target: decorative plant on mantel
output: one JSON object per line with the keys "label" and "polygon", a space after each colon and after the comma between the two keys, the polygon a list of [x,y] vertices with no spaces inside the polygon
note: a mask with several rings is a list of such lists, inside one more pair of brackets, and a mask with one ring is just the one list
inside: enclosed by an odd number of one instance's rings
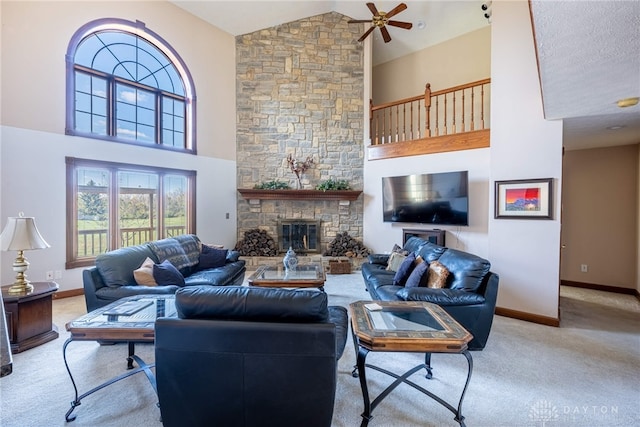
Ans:
{"label": "decorative plant on mantel", "polygon": [[332,178],[323,181],[317,185],[315,189],[323,191],[340,190],[351,190],[349,183],[345,180],[336,180]]}
{"label": "decorative plant on mantel", "polygon": [[287,162],[291,170],[296,176],[298,184],[298,189],[302,189],[302,185],[301,178],[302,174],[308,169],[309,169],[314,162],[312,157],[308,156],[304,162],[299,161],[293,158],[291,152],[287,157]]}
{"label": "decorative plant on mantel", "polygon": [[270,181],[265,181],[261,183],[254,186],[254,189],[269,190],[291,189],[287,182],[283,182],[276,180],[272,180]]}

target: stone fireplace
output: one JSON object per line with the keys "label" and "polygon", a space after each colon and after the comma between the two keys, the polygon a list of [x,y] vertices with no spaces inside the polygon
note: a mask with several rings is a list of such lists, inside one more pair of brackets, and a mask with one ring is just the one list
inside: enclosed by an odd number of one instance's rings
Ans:
{"label": "stone fireplace", "polygon": [[297,254],[313,254],[322,252],[320,236],[321,236],[320,221],[296,219],[291,220],[285,219],[278,222],[278,246],[279,252],[285,252],[291,247]]}
{"label": "stone fireplace", "polygon": [[[291,246],[306,257],[322,259],[322,255],[337,234],[347,232],[355,238],[362,239],[362,215],[365,197],[329,198],[329,192],[315,190],[317,185],[326,179],[346,180],[353,190],[363,189],[365,112],[364,47],[357,40],[361,34],[361,28],[349,24],[349,17],[332,12],[241,35],[236,37],[236,93],[237,105],[236,160],[237,184],[240,194],[237,201],[238,224],[238,240],[243,239],[245,231],[257,229],[265,232],[275,240],[279,256]],[[291,190],[275,190],[271,196],[244,193],[240,190],[250,191],[258,185],[270,181],[286,182]],[[301,176],[302,189],[298,189],[297,180],[287,161],[288,155],[298,160],[313,158],[313,164]],[[270,262],[264,257],[258,260],[246,260],[251,263]],[[272,262],[281,262],[278,255]]]}

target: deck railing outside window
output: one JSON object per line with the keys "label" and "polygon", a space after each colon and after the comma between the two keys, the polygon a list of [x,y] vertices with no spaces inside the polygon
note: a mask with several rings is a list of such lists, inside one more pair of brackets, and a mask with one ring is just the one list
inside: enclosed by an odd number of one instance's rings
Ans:
{"label": "deck railing outside window", "polygon": [[[107,229],[95,229],[91,230],[79,230],[78,257],[93,257],[97,255],[108,251],[108,233]],[[143,227],[139,228],[128,228],[120,230],[121,238],[121,247],[125,247],[137,245],[156,240],[157,229],[150,227]],[[166,226],[167,237],[174,237],[186,233],[186,226],[182,225],[176,226]]]}

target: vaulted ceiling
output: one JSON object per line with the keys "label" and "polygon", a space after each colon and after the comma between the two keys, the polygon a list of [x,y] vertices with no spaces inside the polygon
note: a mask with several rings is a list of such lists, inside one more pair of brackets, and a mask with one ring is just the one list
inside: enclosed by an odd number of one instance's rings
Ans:
{"label": "vaulted ceiling", "polygon": [[[567,150],[640,143],[640,104],[625,108],[617,107],[616,100],[640,96],[640,0],[569,1],[530,0],[542,89],[545,117],[550,120],[564,120],[564,145]],[[373,31],[373,60],[374,66],[489,25],[481,6],[492,2],[475,0],[461,1],[424,0],[420,1],[405,1],[408,7],[392,19],[413,23],[413,29],[408,30],[388,26],[392,39],[391,43],[384,43],[379,31]],[[367,19],[372,16],[364,1],[343,0],[339,1],[310,0],[306,1],[224,1],[210,0],[190,1],[174,0],[173,3],[232,35],[240,35],[304,18],[333,11],[355,19]],[[378,10],[389,11],[400,1],[374,1]]]}

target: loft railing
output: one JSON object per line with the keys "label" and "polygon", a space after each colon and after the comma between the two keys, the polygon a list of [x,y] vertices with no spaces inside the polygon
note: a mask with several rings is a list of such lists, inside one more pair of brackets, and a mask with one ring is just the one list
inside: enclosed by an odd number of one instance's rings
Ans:
{"label": "loft railing", "polygon": [[[94,229],[92,230],[80,230],[78,237],[78,257],[92,257],[110,250],[108,246],[108,229]],[[124,228],[120,230],[121,240],[120,238],[121,247],[125,247],[137,245],[151,241],[156,240],[157,231],[155,227],[141,227],[137,228]],[[182,225],[176,226],[166,226],[166,231],[167,237],[174,237],[186,233],[186,226]]]}
{"label": "loft railing", "polygon": [[424,94],[375,106],[371,102],[370,109],[370,125],[371,145],[376,146],[400,142],[413,141],[485,130],[489,129],[490,79],[485,79],[433,92],[428,82]]}

